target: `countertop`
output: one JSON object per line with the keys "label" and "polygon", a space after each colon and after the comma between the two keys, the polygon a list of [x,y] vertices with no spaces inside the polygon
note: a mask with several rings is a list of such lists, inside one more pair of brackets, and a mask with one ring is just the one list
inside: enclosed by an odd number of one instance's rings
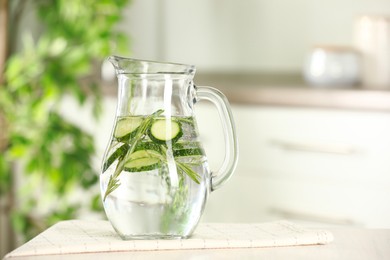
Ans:
{"label": "countertop", "polygon": [[390,85],[388,89],[377,89],[372,86],[364,86],[360,85],[352,86],[313,86],[306,84],[302,77],[298,74],[256,74],[250,73],[244,74],[240,73],[234,74],[211,73],[196,75],[194,80],[196,85],[207,85],[215,87],[225,94],[231,103],[254,105],[285,106],[322,108],[359,110],[380,111],[390,111]]}
{"label": "countertop", "polygon": [[[195,85],[205,85],[214,87],[218,89],[226,95],[230,103],[234,104],[268,106],[279,106],[302,107],[340,109],[390,112],[390,85],[388,89],[376,89],[372,86],[311,86],[305,83],[302,77],[298,73],[282,74],[230,73],[225,72],[223,73],[196,73],[194,79]],[[112,96],[116,96],[117,90],[115,82],[107,82],[103,89],[103,93]]]}

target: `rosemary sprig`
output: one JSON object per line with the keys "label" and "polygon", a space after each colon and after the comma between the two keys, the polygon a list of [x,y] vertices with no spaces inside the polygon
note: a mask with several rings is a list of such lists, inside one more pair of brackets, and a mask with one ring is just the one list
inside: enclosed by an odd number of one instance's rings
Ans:
{"label": "rosemary sprig", "polygon": [[187,164],[179,162],[176,160],[175,159],[176,164],[180,170],[187,174],[195,183],[200,184],[200,180],[201,176],[199,174],[192,170],[192,168],[187,165]]}
{"label": "rosemary sprig", "polygon": [[[174,157],[174,160],[178,168],[181,172],[179,172],[179,173],[183,172],[189,176],[192,180],[198,184],[200,184],[200,181],[201,177],[199,174],[192,170],[193,169],[186,164],[188,163],[184,163],[180,162]],[[160,148],[163,153],[163,157],[162,157],[165,161],[166,163],[166,159],[167,155],[166,156],[167,151],[164,145],[160,145],[162,146]],[[196,164],[191,164],[194,165]]]}
{"label": "rosemary sprig", "polygon": [[130,149],[127,150],[126,154],[122,158],[122,156],[118,159],[118,163],[114,172],[110,177],[109,180],[106,191],[103,198],[103,201],[105,201],[106,197],[120,186],[119,177],[119,176],[123,170],[125,164],[126,164],[127,160],[134,151],[135,148],[138,142],[142,140],[145,136],[148,129],[149,129],[152,122],[153,118],[158,116],[162,114],[163,112],[164,111],[160,109],[145,118],[140,125],[136,133],[135,137],[131,139],[129,145]]}

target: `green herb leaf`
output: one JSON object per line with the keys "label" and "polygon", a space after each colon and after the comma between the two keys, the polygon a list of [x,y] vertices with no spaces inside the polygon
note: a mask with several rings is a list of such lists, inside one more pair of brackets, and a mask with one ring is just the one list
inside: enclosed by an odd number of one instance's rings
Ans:
{"label": "green herb leaf", "polygon": [[180,162],[176,161],[176,164],[180,170],[181,170],[191,178],[195,183],[200,184],[200,182],[201,176],[199,174],[192,170],[192,168],[185,164]]}

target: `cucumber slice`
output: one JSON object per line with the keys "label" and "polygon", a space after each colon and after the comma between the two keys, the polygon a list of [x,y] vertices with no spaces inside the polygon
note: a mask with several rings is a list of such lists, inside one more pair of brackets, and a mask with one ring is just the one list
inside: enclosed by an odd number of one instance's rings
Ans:
{"label": "cucumber slice", "polygon": [[114,137],[119,141],[128,140],[136,135],[136,131],[143,121],[143,117],[125,117],[118,120],[115,129],[114,133]]}
{"label": "cucumber slice", "polygon": [[124,157],[124,156],[129,148],[129,145],[125,144],[123,144],[112,153],[104,163],[102,167],[102,171],[103,173],[110,167],[112,163],[120,157]]}
{"label": "cucumber slice", "polygon": [[181,125],[178,121],[174,120],[164,119],[156,119],[158,120],[154,120],[148,132],[150,139],[157,143],[162,144],[163,144],[169,141],[173,143],[177,141],[183,134],[181,127]]}
{"label": "cucumber slice", "polygon": [[155,158],[139,158],[141,159],[136,159],[128,162],[128,163],[125,164],[124,169],[125,171],[132,172],[140,172],[153,170],[159,168],[161,164],[161,162],[159,159]]}
{"label": "cucumber slice", "polygon": [[158,152],[154,150],[150,150],[147,149],[143,150],[139,150],[134,152],[129,156],[129,160],[132,160],[144,158],[156,158],[158,159],[162,157],[162,155]]}
{"label": "cucumber slice", "polygon": [[188,157],[204,155],[204,150],[201,148],[195,148],[191,149],[184,149],[174,150],[173,154],[175,158],[176,157]]}
{"label": "cucumber slice", "polygon": [[157,152],[161,152],[160,144],[156,144],[155,142],[149,141],[141,141],[143,142],[138,142],[135,148],[135,151],[146,150],[152,150]]}
{"label": "cucumber slice", "polygon": [[131,154],[129,160],[125,163],[124,168],[125,171],[132,172],[137,172],[148,171],[156,169],[160,167],[161,165],[161,161],[159,157],[161,157],[161,154],[153,150],[140,150]]}
{"label": "cucumber slice", "polygon": [[[127,144],[123,144],[117,148],[107,159],[103,164],[102,168],[102,172],[105,172],[111,165],[116,160],[121,157],[123,158],[124,156],[130,148],[131,147]],[[152,150],[158,152],[156,153],[160,152],[160,145],[156,144],[155,143],[150,141],[145,141],[147,142],[139,142],[135,148],[135,151],[148,150]],[[133,155],[134,157],[134,152]]]}

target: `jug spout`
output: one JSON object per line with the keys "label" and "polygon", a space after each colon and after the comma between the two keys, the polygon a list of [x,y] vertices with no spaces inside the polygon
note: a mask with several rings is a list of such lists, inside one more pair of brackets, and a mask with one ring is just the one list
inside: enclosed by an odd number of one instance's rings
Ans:
{"label": "jug spout", "polygon": [[117,75],[120,74],[180,74],[187,75],[191,76],[195,74],[195,66],[177,63],[169,63],[136,59],[123,57],[119,56],[113,55],[109,56],[107,60],[114,66]]}
{"label": "jug spout", "polygon": [[127,73],[131,73],[131,66],[130,66],[135,60],[128,58],[112,55],[107,58],[107,59],[113,66],[117,75],[119,74],[126,73],[127,70]]}
{"label": "jug spout", "polygon": [[107,61],[108,61],[112,64],[115,69],[115,71],[117,71],[119,67],[119,59],[120,57],[112,55],[113,56],[109,56],[107,59]]}

